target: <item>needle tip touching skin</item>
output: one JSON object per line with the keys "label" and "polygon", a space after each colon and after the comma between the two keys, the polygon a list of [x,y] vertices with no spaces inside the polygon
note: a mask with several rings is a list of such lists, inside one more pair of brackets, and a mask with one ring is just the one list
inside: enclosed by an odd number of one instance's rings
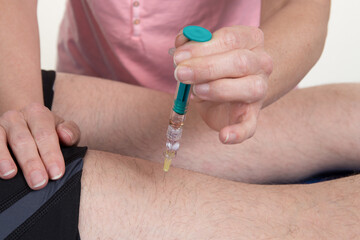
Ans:
{"label": "needle tip touching skin", "polygon": [[165,171],[163,172],[168,172],[171,164],[171,160],[173,159],[165,157],[163,170]]}
{"label": "needle tip touching skin", "polygon": [[164,166],[163,168],[164,172],[168,172],[171,165],[172,160],[175,156],[175,151],[172,151],[166,150],[164,154],[165,156],[164,162]]}

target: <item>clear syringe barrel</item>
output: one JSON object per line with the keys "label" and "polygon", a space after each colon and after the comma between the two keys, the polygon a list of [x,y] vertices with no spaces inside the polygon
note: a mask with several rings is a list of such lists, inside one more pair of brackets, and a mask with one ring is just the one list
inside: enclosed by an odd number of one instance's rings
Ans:
{"label": "clear syringe barrel", "polygon": [[182,131],[185,118],[185,115],[180,115],[173,111],[172,110],[171,114],[167,131],[167,138],[166,147],[167,151],[173,152],[175,156],[177,154],[176,153],[180,146],[180,142],[179,142],[182,136]]}
{"label": "clear syringe barrel", "polygon": [[168,171],[171,163],[171,160],[175,158],[178,150],[180,146],[180,141],[182,134],[182,130],[185,119],[185,116],[190,95],[191,85],[185,84],[179,82],[177,88],[173,107],[170,116],[167,132],[166,150],[164,154],[165,159],[164,166],[164,171]]}
{"label": "clear syringe barrel", "polygon": [[171,111],[168,128],[167,131],[166,151],[164,153],[165,160],[164,163],[164,171],[166,172],[170,169],[171,162],[176,156],[178,150],[180,146],[180,141],[182,134],[183,126],[185,118],[185,114],[179,114],[174,111]]}
{"label": "clear syringe barrel", "polygon": [[190,96],[191,86],[190,84],[185,84],[178,82],[176,93],[172,110],[170,115],[169,124],[167,132],[167,141],[166,145],[168,151],[174,151],[175,156],[177,151],[180,145],[179,141],[181,137],[182,133],[182,127],[184,123],[188,104]]}

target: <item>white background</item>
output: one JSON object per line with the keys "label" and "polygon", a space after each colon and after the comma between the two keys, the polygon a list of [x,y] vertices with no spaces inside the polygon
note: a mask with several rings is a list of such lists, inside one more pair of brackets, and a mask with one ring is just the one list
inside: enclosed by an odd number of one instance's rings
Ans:
{"label": "white background", "polygon": [[[319,61],[301,83],[300,86],[311,86],[329,83],[346,82],[360,82],[360,45],[360,0],[332,0],[332,6],[329,27],[328,36],[323,54]],[[65,7],[66,0],[38,0],[38,16],[40,28],[41,52],[41,64],[43,69],[55,69],[56,61],[56,50],[57,36],[59,27]]]}

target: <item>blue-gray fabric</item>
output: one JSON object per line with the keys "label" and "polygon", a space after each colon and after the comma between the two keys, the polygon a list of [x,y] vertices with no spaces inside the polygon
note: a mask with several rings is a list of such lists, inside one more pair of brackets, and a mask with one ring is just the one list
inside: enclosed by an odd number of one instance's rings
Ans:
{"label": "blue-gray fabric", "polygon": [[77,173],[82,170],[83,162],[81,158],[75,160],[66,166],[66,171],[63,177],[56,181],[50,181],[47,186],[43,189],[35,191],[32,191],[19,200],[14,204],[0,214],[0,239],[4,239],[6,237],[24,222],[31,216],[44,204],[66,183],[69,179]]}

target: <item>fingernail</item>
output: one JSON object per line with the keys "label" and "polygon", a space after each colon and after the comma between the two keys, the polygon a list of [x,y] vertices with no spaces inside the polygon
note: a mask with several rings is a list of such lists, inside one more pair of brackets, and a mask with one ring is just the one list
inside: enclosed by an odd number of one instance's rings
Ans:
{"label": "fingernail", "polygon": [[210,87],[209,88],[209,84],[198,84],[193,87],[193,91],[196,96],[206,95],[209,91]]}
{"label": "fingernail", "polygon": [[32,172],[30,176],[33,188],[37,188],[45,184],[46,180],[43,176],[41,172],[42,171],[36,170]]}
{"label": "fingernail", "polygon": [[235,142],[236,138],[237,137],[235,133],[230,133],[228,132],[226,137],[224,143],[230,144]]}
{"label": "fingernail", "polygon": [[188,67],[184,66],[179,66],[175,68],[174,75],[176,79],[177,80],[186,83],[191,83],[194,77],[194,73],[192,69]]}
{"label": "fingernail", "polygon": [[183,29],[180,29],[180,30],[176,36],[175,39],[177,37],[183,33]]}
{"label": "fingernail", "polygon": [[177,65],[183,61],[191,58],[191,53],[188,51],[181,51],[177,52],[174,56],[174,63]]}
{"label": "fingernail", "polygon": [[1,176],[4,177],[8,176],[14,172],[15,170],[11,164],[9,160],[2,160],[1,162],[0,160],[0,164]]}
{"label": "fingernail", "polygon": [[65,131],[65,133],[68,137],[70,142],[72,142],[73,136],[72,132],[66,128],[64,127],[62,127],[61,129],[64,133]]}
{"label": "fingernail", "polygon": [[176,50],[175,46],[174,48],[170,48],[168,51],[168,53],[170,56],[174,56],[174,53]]}
{"label": "fingernail", "polygon": [[60,169],[57,164],[54,164],[50,166],[48,170],[49,172],[49,174],[52,180],[56,180],[60,178],[62,175],[62,173]]}

